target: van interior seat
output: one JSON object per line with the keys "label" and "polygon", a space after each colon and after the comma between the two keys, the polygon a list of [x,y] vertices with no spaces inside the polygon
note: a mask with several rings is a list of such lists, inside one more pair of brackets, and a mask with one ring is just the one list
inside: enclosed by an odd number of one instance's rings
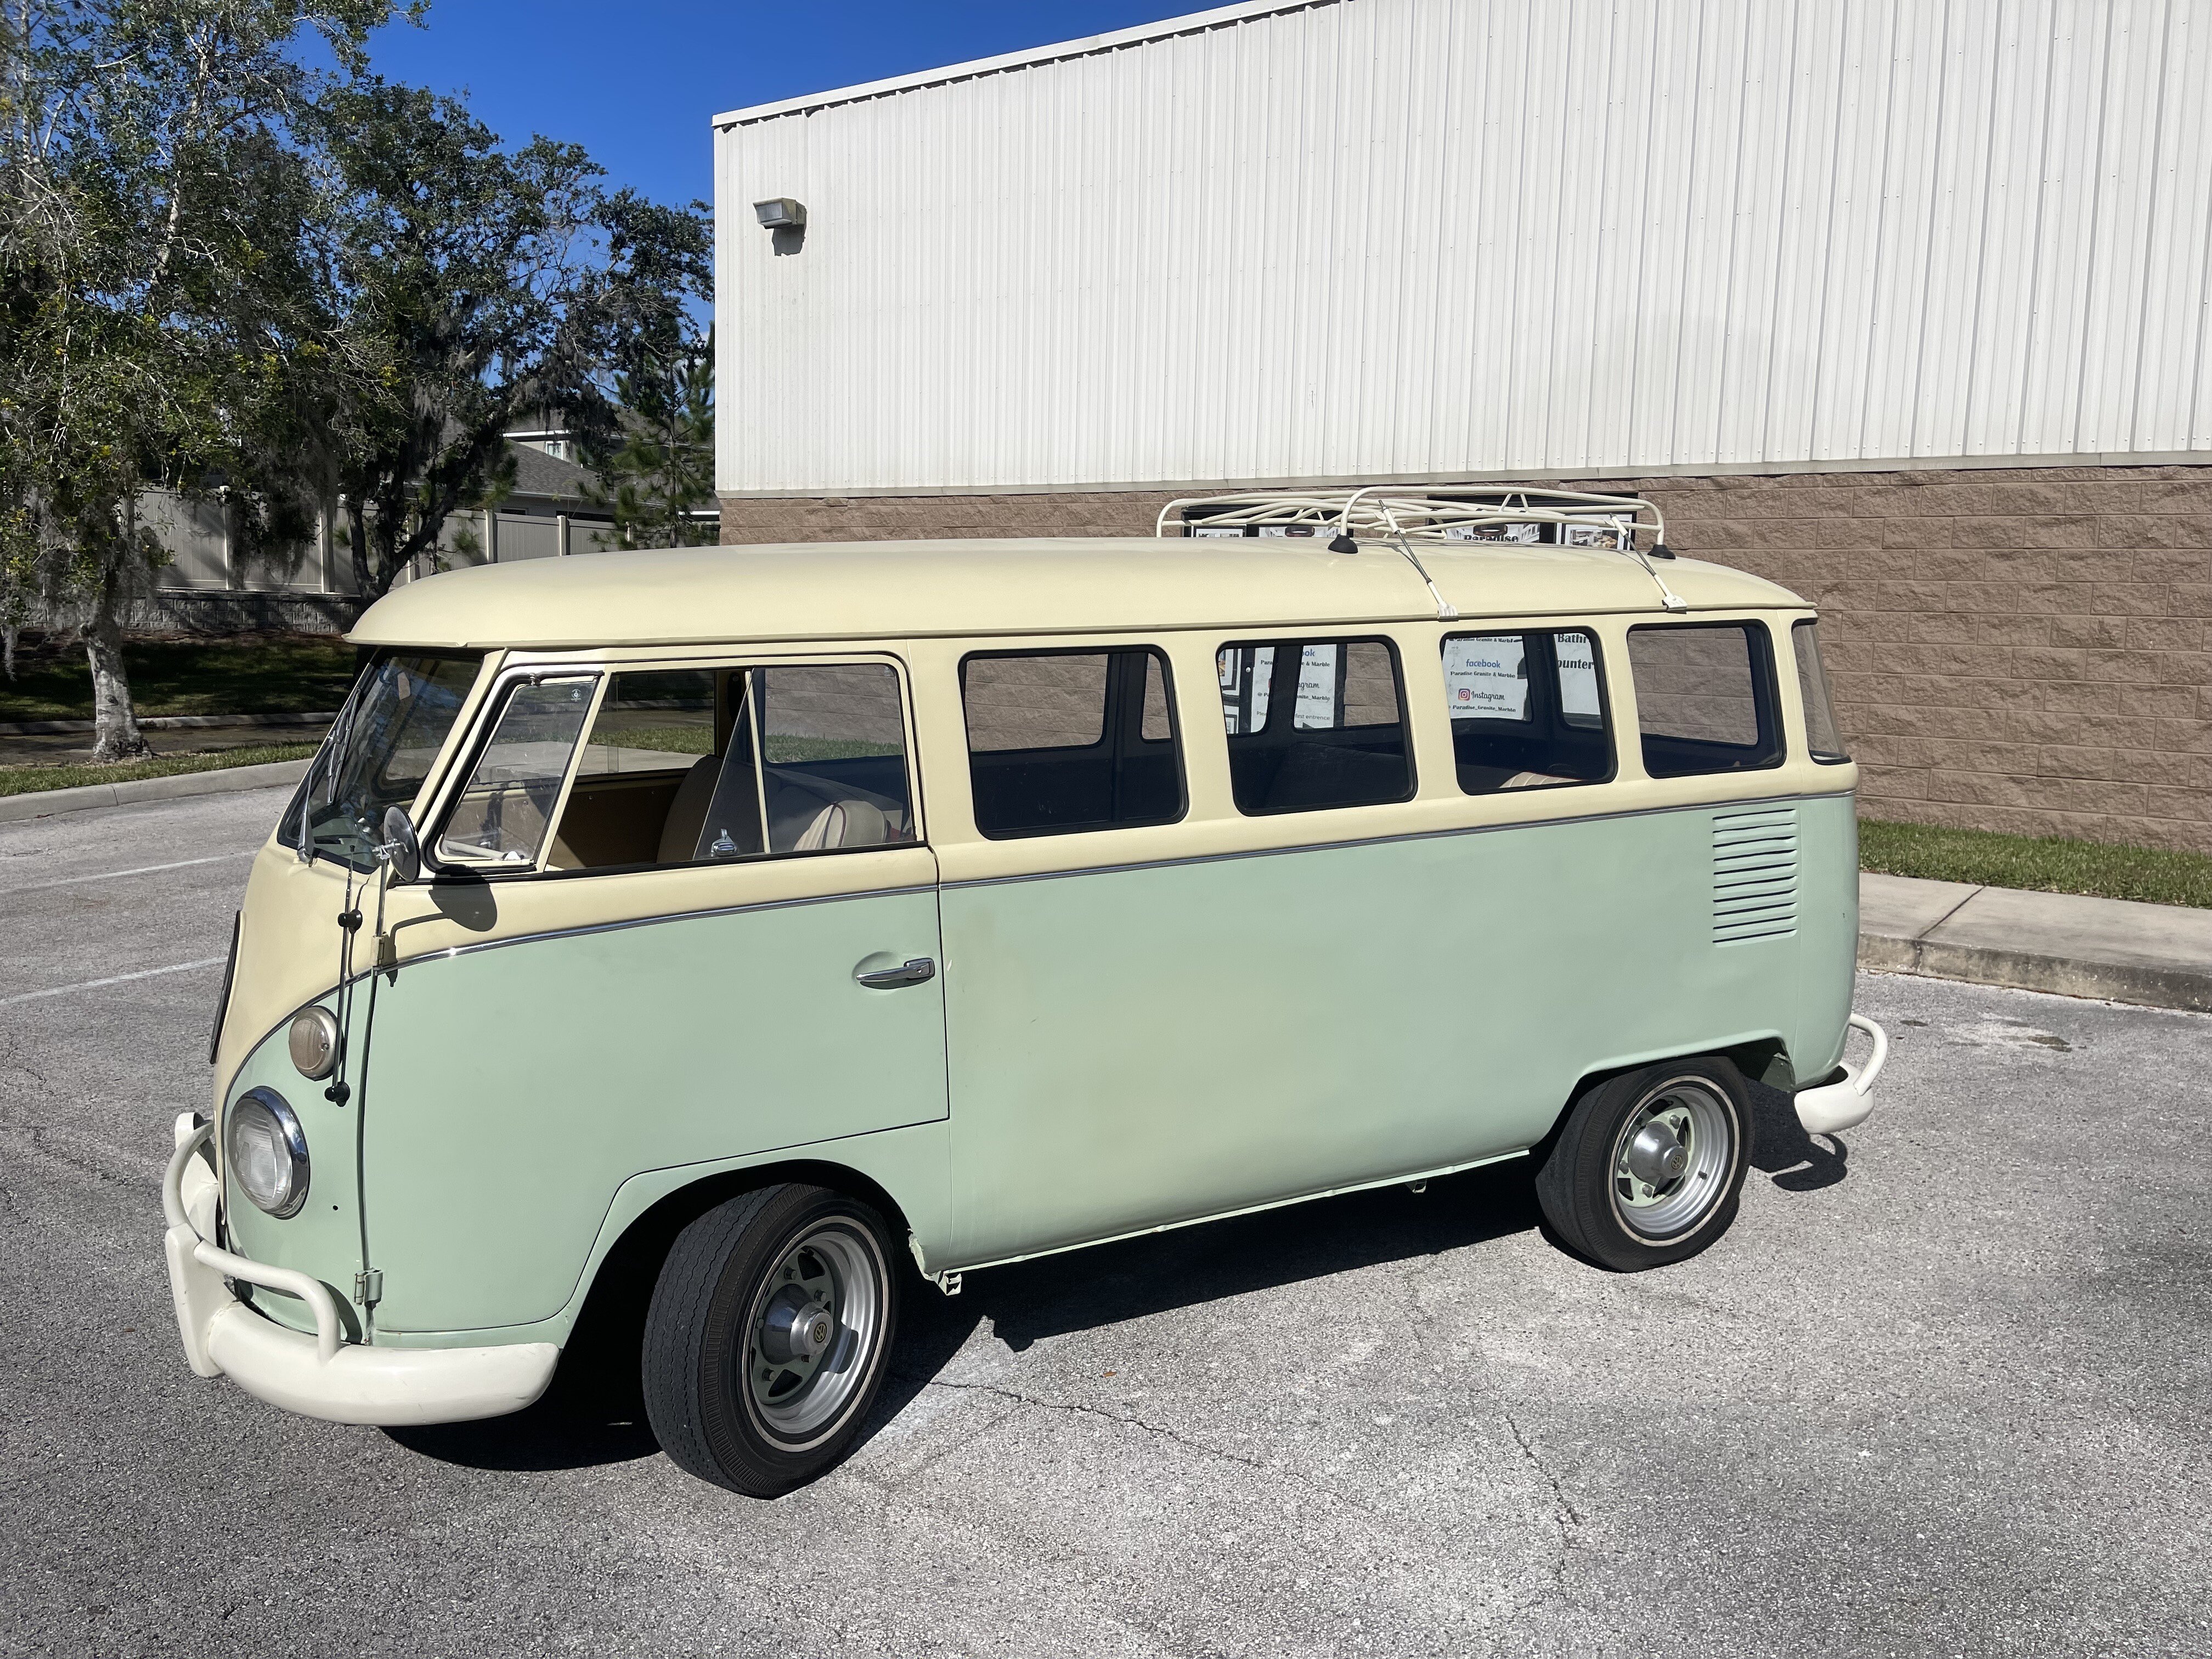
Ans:
{"label": "van interior seat", "polygon": [[692,860],[712,802],[722,761],[720,755],[708,754],[694,763],[680,784],[665,817],[659,844],[657,861],[665,864],[689,862]]}
{"label": "van interior seat", "polygon": [[795,768],[768,764],[763,769],[772,846],[801,851],[883,845],[896,837],[896,803],[844,781],[823,778]]}
{"label": "van interior seat", "polygon": [[1279,751],[1281,757],[1264,793],[1267,811],[1297,810],[1321,805],[1392,799],[1406,793],[1410,778],[1403,753],[1387,754],[1335,743],[1312,740],[1296,743]]}

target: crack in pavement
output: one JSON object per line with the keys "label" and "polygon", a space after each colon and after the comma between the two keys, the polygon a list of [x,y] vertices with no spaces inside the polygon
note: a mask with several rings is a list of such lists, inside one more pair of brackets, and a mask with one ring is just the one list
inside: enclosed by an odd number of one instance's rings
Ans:
{"label": "crack in pavement", "polygon": [[1287,1465],[1268,1463],[1188,1437],[1174,1430],[1141,1419],[1079,1402],[1054,1401],[1028,1395],[999,1384],[927,1380],[923,1386],[988,1395],[1022,1405],[1071,1415],[1086,1416],[1133,1428],[1199,1453],[1287,1480],[1325,1500],[1377,1522],[1387,1519],[1379,1512],[1352,1499]]}
{"label": "crack in pavement", "polygon": [[1581,1546],[1575,1531],[1583,1524],[1583,1518],[1567,1496],[1560,1480],[1548,1468],[1510,1412],[1501,1413],[1527,1463],[1543,1479],[1553,1494],[1555,1521],[1559,1526],[1564,1547],[1571,1549]]}

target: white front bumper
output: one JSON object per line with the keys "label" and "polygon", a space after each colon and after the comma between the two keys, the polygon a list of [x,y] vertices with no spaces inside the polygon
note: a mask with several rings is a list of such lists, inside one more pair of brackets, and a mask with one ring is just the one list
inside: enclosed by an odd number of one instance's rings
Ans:
{"label": "white front bumper", "polygon": [[1831,1134],[1856,1127],[1867,1120],[1874,1109],[1873,1086],[1886,1061],[1889,1044],[1885,1031],[1872,1020],[1853,1013],[1848,1024],[1867,1032],[1873,1039],[1874,1049],[1863,1071],[1844,1065],[1843,1078],[1837,1082],[1796,1092],[1795,1109],[1802,1127],[1809,1133]]}
{"label": "white front bumper", "polygon": [[[177,1148],[164,1178],[165,1251],[179,1332],[191,1368],[204,1377],[227,1374],[254,1396],[295,1413],[337,1422],[395,1426],[469,1420],[513,1413],[534,1402],[548,1387],[560,1354],[556,1344],[533,1343],[450,1349],[395,1349],[345,1342],[335,1298],[325,1286],[302,1273],[250,1261],[210,1243],[218,1197],[216,1178],[196,1153],[213,1126],[196,1125],[188,1114],[177,1121]],[[314,1337],[277,1325],[236,1298],[227,1279],[299,1295],[314,1312],[318,1329]]]}

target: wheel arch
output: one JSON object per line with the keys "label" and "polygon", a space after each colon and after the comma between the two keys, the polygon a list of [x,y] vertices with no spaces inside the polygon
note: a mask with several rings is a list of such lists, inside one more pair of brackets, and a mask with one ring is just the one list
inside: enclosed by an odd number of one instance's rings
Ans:
{"label": "wheel arch", "polygon": [[826,1188],[863,1200],[882,1214],[895,1244],[913,1236],[907,1207],[880,1181],[849,1164],[817,1158],[795,1157],[707,1170],[669,1189],[621,1224],[596,1250],[577,1292],[574,1317],[565,1337],[564,1355],[633,1371],[655,1281],[677,1237],[696,1218],[740,1194],[788,1182]]}
{"label": "wheel arch", "polygon": [[1671,1061],[1711,1058],[1727,1059],[1747,1081],[1788,1092],[1798,1087],[1786,1040],[1779,1035],[1769,1034],[1711,1046],[1692,1047],[1594,1064],[1578,1074],[1557,1108],[1546,1133],[1530,1151],[1539,1164],[1545,1151],[1553,1143],[1577,1101],[1589,1090],[1627,1073]]}

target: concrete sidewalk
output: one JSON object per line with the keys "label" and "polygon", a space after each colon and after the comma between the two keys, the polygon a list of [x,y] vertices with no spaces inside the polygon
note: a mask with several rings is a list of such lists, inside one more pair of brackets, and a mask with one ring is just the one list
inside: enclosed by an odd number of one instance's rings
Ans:
{"label": "concrete sidewalk", "polygon": [[2212,1012],[2212,910],[1867,874],[1862,874],[1859,965],[1864,968],[2157,1006]]}

